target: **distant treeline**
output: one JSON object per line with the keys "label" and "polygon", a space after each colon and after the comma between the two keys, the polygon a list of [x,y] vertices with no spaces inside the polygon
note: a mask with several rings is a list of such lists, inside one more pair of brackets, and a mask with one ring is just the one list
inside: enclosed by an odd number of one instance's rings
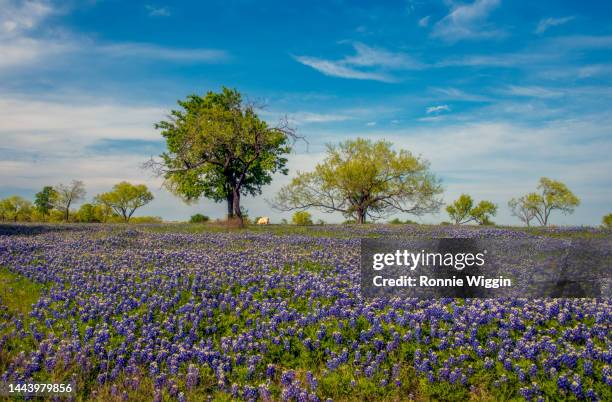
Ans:
{"label": "distant treeline", "polygon": [[68,185],[46,186],[35,195],[33,202],[17,195],[10,196],[0,200],[0,220],[15,222],[58,222],[111,223],[125,222],[140,223],[161,223],[163,218],[150,216],[133,217],[134,212],[139,208],[149,203],[154,198],[145,185],[136,185],[126,182],[121,182],[115,185],[111,191],[96,195],[91,202],[81,204],[77,210],[74,205],[81,203],[85,198],[86,191],[83,182],[78,180],[74,180]]}

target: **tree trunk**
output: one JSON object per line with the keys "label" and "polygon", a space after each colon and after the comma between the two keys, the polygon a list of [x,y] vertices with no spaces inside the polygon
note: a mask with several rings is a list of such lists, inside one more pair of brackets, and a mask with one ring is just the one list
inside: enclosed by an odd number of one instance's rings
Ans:
{"label": "tree trunk", "polygon": [[238,218],[240,227],[243,227],[244,225],[243,217],[240,206],[240,193],[238,189],[234,189],[232,194],[233,198],[233,213],[236,218]]}
{"label": "tree trunk", "polygon": [[364,210],[358,209],[357,212],[357,223],[360,224],[364,224],[366,221],[366,213]]}
{"label": "tree trunk", "polygon": [[233,192],[228,192],[227,197],[226,195],[227,205],[227,219],[228,221],[234,218],[234,201]]}

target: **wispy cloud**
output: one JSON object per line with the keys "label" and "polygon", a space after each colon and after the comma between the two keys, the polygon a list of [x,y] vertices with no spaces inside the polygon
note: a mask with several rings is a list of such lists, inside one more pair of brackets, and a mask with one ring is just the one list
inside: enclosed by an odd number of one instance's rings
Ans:
{"label": "wispy cloud", "polygon": [[542,87],[538,86],[516,86],[512,85],[500,91],[500,93],[508,95],[524,97],[542,98],[543,99],[557,98],[563,96],[564,93],[561,91]]}
{"label": "wispy cloud", "polygon": [[18,1],[4,0],[0,2],[0,36],[7,37],[20,34],[38,26],[40,22],[48,16],[54,11],[50,3],[43,1]]}
{"label": "wispy cloud", "polygon": [[32,1],[22,2],[18,1],[2,0],[0,4],[0,70],[26,65],[47,56],[56,55],[65,51],[70,47],[66,44],[41,40],[29,36],[31,31],[38,29],[43,20],[54,13],[54,9],[50,3],[41,1]]}
{"label": "wispy cloud", "polygon": [[421,27],[427,27],[429,24],[430,20],[430,16],[429,15],[424,17],[420,19],[419,18],[418,25]]}
{"label": "wispy cloud", "polygon": [[503,31],[493,27],[488,26],[487,19],[490,13],[499,6],[501,0],[477,0],[470,4],[452,5],[449,14],[435,24],[431,36],[450,42],[454,42],[465,39],[473,39],[480,38],[495,37],[503,35]]}
{"label": "wispy cloud", "polygon": [[388,75],[376,72],[368,72],[360,71],[345,65],[340,61],[333,61],[303,56],[298,56],[294,58],[299,62],[329,76],[344,78],[366,80],[372,80],[386,82],[393,82],[394,80]]}
{"label": "wispy cloud", "polygon": [[426,113],[429,114],[437,114],[443,112],[448,112],[451,110],[449,106],[447,105],[437,105],[435,106],[431,106],[426,109]]}
{"label": "wispy cloud", "polygon": [[547,18],[540,20],[535,30],[535,33],[541,34],[548,30],[549,28],[557,26],[562,25],[574,19],[574,16],[566,16],[568,17],[554,18]]}
{"label": "wispy cloud", "polygon": [[[107,58],[127,58],[145,60],[161,60],[171,62],[188,62],[211,63],[223,62],[229,60],[229,54],[223,50],[200,48],[182,48],[166,47],[148,43],[124,42],[102,44],[83,36],[77,36],[64,29],[55,29],[45,26],[45,20],[50,16],[62,12],[50,2],[44,1],[33,1],[19,2],[7,0],[0,0],[0,71],[18,70],[23,68],[34,69],[42,65],[43,61],[52,60],[56,63],[61,63],[63,59],[58,56],[74,55],[86,57],[103,55]],[[149,10],[162,13],[161,9]],[[46,34],[41,36],[40,29]]]}
{"label": "wispy cloud", "polygon": [[164,60],[178,62],[205,62],[209,63],[222,62],[228,60],[229,54],[223,50],[195,48],[180,48],[164,47],[152,44],[142,43],[114,43],[116,44],[102,45],[95,47],[94,51],[101,53],[109,57],[124,58],[131,58],[155,60]]}
{"label": "wispy cloud", "polygon": [[362,43],[357,42],[352,44],[356,54],[337,60],[328,60],[314,57],[304,56],[294,56],[295,60],[327,75],[343,78],[381,81],[386,82],[394,82],[397,80],[388,72],[392,70],[406,70],[423,68],[424,65],[408,55],[400,52],[392,52],[385,49],[377,48],[368,46]]}
{"label": "wispy cloud", "polygon": [[372,127],[376,126],[377,123],[374,121],[369,121],[371,122],[367,122],[366,125],[368,127]]}
{"label": "wispy cloud", "polygon": [[150,5],[145,5],[145,9],[147,10],[149,16],[154,17],[167,17],[171,15],[170,11],[167,7],[163,7]]}

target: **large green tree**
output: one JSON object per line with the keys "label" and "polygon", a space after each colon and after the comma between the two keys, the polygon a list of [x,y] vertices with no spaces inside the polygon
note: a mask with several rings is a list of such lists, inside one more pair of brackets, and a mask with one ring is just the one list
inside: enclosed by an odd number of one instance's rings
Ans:
{"label": "large green tree", "polygon": [[430,171],[428,162],[414,156],[407,150],[394,151],[390,143],[385,141],[374,141],[358,138],[343,142],[336,146],[328,145],[326,159],[316,166],[313,172],[303,173],[299,172],[289,185],[282,188],[272,203],[275,207],[282,210],[303,210],[309,208],[316,208],[328,213],[339,212],[348,218],[354,219],[359,223],[365,223],[367,219],[379,219],[398,211],[410,213],[417,215],[437,211],[441,203],[438,196],[442,191],[439,182]]}
{"label": "large green tree", "polygon": [[38,211],[44,219],[48,215],[51,209],[53,208],[57,193],[52,186],[45,186],[40,192],[36,193],[34,203]]}
{"label": "large green tree", "polygon": [[112,191],[100,194],[95,197],[95,202],[111,209],[116,213],[121,216],[127,224],[136,210],[152,201],[154,197],[145,184],[135,185],[124,181],[115,185]]}
{"label": "large green tree", "polygon": [[220,93],[208,92],[205,96],[191,95],[185,100],[178,102],[180,109],[171,111],[169,118],[156,124],[166,140],[167,150],[161,156],[161,161],[151,160],[146,164],[166,179],[165,186],[188,202],[204,197],[219,202],[227,202],[227,219],[238,217],[242,223],[241,196],[261,194],[261,187],[271,182],[273,172],[287,173],[285,155],[290,152],[290,141],[296,138],[295,132],[283,121],[273,128],[258,117],[254,106],[243,101],[240,92],[223,87]]}

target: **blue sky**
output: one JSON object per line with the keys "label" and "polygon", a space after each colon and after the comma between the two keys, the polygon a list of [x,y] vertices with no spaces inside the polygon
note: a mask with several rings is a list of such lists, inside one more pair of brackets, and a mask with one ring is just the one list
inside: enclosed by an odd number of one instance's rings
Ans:
{"label": "blue sky", "polygon": [[[336,1],[290,2],[244,1],[171,2],[107,1],[0,1],[0,197],[15,193],[30,197],[44,185],[80,179],[86,183],[89,199],[122,179],[149,184],[157,198],[140,213],[184,220],[195,211],[221,217],[225,206],[204,200],[195,205],[186,205],[161,188],[160,181],[138,167],[164,147],[152,124],[163,118],[179,98],[227,86],[237,88],[250,99],[266,105],[259,114],[271,122],[286,115],[310,145],[298,145],[290,158],[290,177],[279,177],[264,190],[264,196],[245,200],[250,215],[288,216],[270,210],[266,202],[298,170],[308,170],[323,158],[324,144],[358,136],[386,139],[429,160],[433,171],[443,180],[446,202],[467,191],[477,200],[491,199],[501,207],[495,222],[516,223],[505,205],[510,198],[534,190],[540,176],[563,180],[584,201],[572,216],[555,215],[558,224],[599,224],[602,215],[612,212],[612,114],[612,4],[607,2],[425,1],[352,2]],[[447,218],[444,212],[419,218],[424,222],[438,222]],[[338,221],[340,217],[315,213],[328,221]]]}

